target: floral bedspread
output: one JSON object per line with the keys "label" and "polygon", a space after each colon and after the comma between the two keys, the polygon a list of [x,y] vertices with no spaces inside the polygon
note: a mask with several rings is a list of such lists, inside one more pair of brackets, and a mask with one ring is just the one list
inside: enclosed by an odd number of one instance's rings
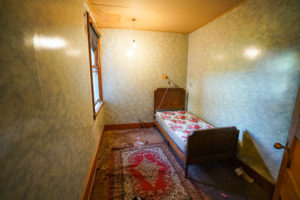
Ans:
{"label": "floral bedspread", "polygon": [[203,129],[214,128],[213,126],[205,122],[198,118],[194,115],[186,111],[166,111],[162,112],[157,112],[157,113],[162,120],[163,120],[165,124],[167,124],[170,129],[174,131],[176,135],[177,135],[184,141],[186,141],[189,135],[192,135],[195,130],[199,130]]}

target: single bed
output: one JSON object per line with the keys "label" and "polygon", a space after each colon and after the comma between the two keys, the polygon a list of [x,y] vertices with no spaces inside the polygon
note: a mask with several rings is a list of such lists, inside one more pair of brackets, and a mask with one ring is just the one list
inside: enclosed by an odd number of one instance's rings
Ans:
{"label": "single bed", "polygon": [[184,110],[185,106],[185,90],[182,88],[157,88],[154,93],[154,120],[155,124],[164,136],[165,138],[172,147],[178,156],[185,164],[185,175],[187,178],[188,168],[189,165],[203,162],[218,160],[229,159],[235,160],[239,131],[234,127],[227,127],[217,128],[194,115]]}

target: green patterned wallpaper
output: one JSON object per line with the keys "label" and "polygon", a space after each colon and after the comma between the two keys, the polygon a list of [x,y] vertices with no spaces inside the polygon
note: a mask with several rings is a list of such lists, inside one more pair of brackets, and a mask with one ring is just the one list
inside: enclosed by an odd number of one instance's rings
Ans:
{"label": "green patterned wallpaper", "polygon": [[275,142],[285,143],[288,132],[300,77],[300,0],[250,0],[246,3],[190,34],[189,39],[187,84],[188,96],[188,110],[200,116],[216,126],[224,126],[235,125],[241,132],[239,152],[239,157],[272,182],[276,180],[283,152],[272,148]]}
{"label": "green patterned wallpaper", "polygon": [[[105,28],[101,30],[101,57],[103,85],[103,96],[105,103],[104,113],[105,115],[105,124],[112,124],[135,123],[141,121],[149,122],[153,120],[153,112],[154,90],[159,87],[167,87],[167,81],[162,80],[162,74],[166,73],[175,84],[180,87],[185,87],[186,83],[186,75],[188,40],[188,35],[184,34],[161,32],[128,30],[124,29],[109,29]],[[138,46],[135,48],[131,48],[131,43],[134,37]]]}
{"label": "green patterned wallpaper", "polygon": [[[276,178],[282,152],[274,150],[272,146],[274,142],[285,142],[300,76],[299,33],[299,1],[250,0],[245,4],[189,35],[182,34],[111,29],[101,29],[102,64],[105,107],[94,122],[92,114],[90,80],[83,0],[65,0],[57,2],[49,2],[28,0],[1,1],[0,57],[1,63],[0,72],[0,161],[1,165],[0,182],[0,199],[79,199],[83,188],[88,170],[104,120],[107,124],[122,123],[133,123],[140,120],[153,121],[153,90],[158,87],[167,87],[166,82],[161,79],[161,74],[166,73],[178,87],[184,87],[187,80],[188,98],[188,110],[199,115],[216,126],[236,125],[243,133],[238,156],[272,181]],[[129,54],[130,42],[133,37],[137,40],[137,48]],[[50,38],[54,38],[48,48],[41,46]]]}
{"label": "green patterned wallpaper", "polygon": [[88,51],[88,46],[84,13],[84,0],[43,1],[27,0],[22,1],[14,0],[0,1],[0,64],[0,163],[1,168],[0,177],[0,199],[41,199],[45,200],[72,199],[79,199],[85,183],[89,168],[103,124],[103,113],[102,111],[94,122],[93,118]]}

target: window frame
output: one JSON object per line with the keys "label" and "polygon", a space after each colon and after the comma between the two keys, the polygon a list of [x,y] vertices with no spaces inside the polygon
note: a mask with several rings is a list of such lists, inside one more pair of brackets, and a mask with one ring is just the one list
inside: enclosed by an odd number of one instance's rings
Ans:
{"label": "window frame", "polygon": [[[87,19],[87,26],[88,46],[89,57],[90,67],[90,72],[91,84],[92,96],[93,116],[95,120],[97,115],[98,114],[102,107],[104,102],[103,103],[102,84],[101,64],[100,49],[100,37],[98,37],[98,46],[96,54],[93,55],[97,58],[95,58],[95,65],[92,65],[91,51],[90,36],[90,25],[92,25],[95,32],[100,36],[99,32],[98,32],[96,24],[90,16],[88,12],[86,13]],[[93,69],[98,69],[98,79],[99,95],[99,99],[97,99],[96,103],[94,100],[94,88],[93,73]],[[96,112],[96,106],[98,103],[99,102],[99,108]]]}

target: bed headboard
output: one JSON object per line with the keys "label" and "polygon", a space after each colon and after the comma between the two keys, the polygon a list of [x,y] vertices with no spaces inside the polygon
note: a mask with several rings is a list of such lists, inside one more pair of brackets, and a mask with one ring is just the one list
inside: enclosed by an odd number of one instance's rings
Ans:
{"label": "bed headboard", "polygon": [[[154,92],[154,114],[155,114],[157,109],[166,110],[168,109],[173,110],[184,110],[185,108],[185,96],[186,96],[184,88],[168,88],[167,94],[166,92],[167,88],[157,88]],[[164,97],[164,101],[163,98],[166,93],[165,99]],[[161,105],[159,109],[159,107],[160,103]],[[163,99],[163,103],[162,101]]]}

